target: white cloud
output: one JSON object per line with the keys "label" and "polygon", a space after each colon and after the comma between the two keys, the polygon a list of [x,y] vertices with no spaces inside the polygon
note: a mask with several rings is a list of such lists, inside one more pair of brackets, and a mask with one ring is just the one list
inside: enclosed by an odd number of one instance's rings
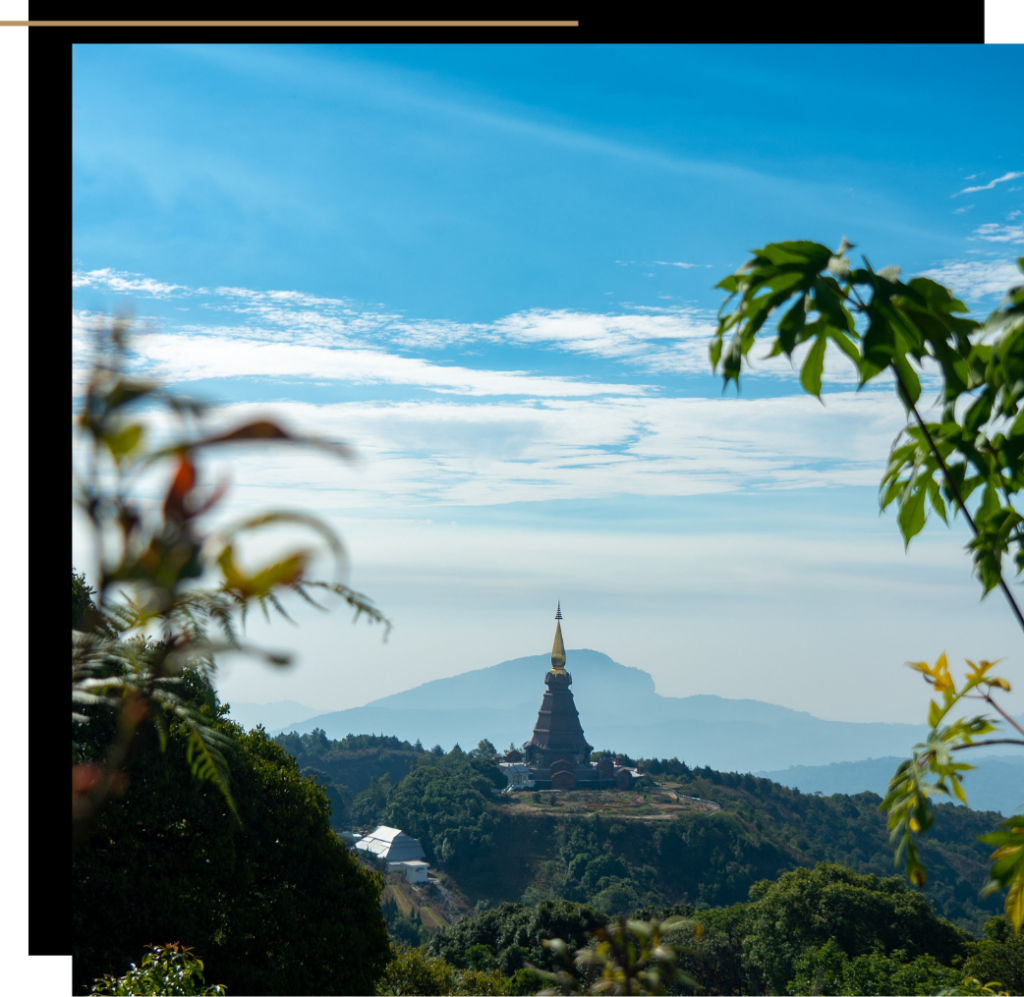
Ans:
{"label": "white cloud", "polygon": [[613,359],[634,359],[658,356],[666,350],[680,350],[680,357],[691,352],[685,348],[697,342],[706,366],[707,343],[715,328],[715,323],[701,311],[681,309],[665,309],[659,314],[628,314],[612,315],[560,310],[537,309],[511,315],[493,323],[494,335],[509,341],[526,344],[552,344],[572,352]]}
{"label": "white cloud", "polygon": [[1003,296],[1009,287],[1020,281],[1020,273],[1013,261],[948,261],[937,267],[921,274],[950,287],[960,296],[970,300],[974,300],[992,295]]}
{"label": "white cloud", "polygon": [[[621,314],[600,314],[535,308],[486,323],[410,318],[381,309],[369,309],[344,299],[320,297],[293,291],[262,291],[236,287],[194,290],[108,269],[73,274],[73,288],[98,287],[114,293],[166,298],[171,292],[201,296],[200,310],[243,319],[243,323],[193,321],[175,324],[180,349],[154,344],[168,377],[173,368],[181,376],[230,376],[228,365],[214,361],[215,340],[221,339],[223,349],[244,349],[247,355],[238,362],[236,376],[319,375],[350,380],[413,383],[412,370],[434,370],[422,382],[424,386],[469,390],[464,368],[444,368],[384,353],[389,346],[409,350],[434,350],[471,342],[545,346],[569,352],[616,360],[663,372],[706,371],[707,342],[715,327],[711,314],[688,308],[640,308]],[[502,374],[502,384],[514,378],[522,389],[525,371]],[[553,381],[534,381],[544,395],[551,394]],[[223,374],[198,374],[199,368],[224,369]],[[567,393],[577,394],[584,389],[578,386]],[[483,390],[480,377],[472,379]],[[182,352],[195,350],[187,359]]]}
{"label": "white cloud", "polygon": [[357,384],[395,384],[474,396],[513,395],[543,397],[584,397],[602,394],[641,395],[650,389],[642,385],[587,382],[572,378],[535,375],[524,371],[476,370],[459,366],[443,366],[421,359],[366,348],[339,348],[287,342],[268,342],[237,334],[180,334],[153,333],[136,345],[141,356],[152,365],[152,372],[171,382],[218,378],[251,377],[328,379]]}
{"label": "white cloud", "polygon": [[985,185],[969,187],[962,190],[958,193],[962,194],[993,189],[997,184],[1015,179],[1020,177],[1024,177],[1024,171],[1008,172],[1002,176],[991,181]]}
{"label": "white cloud", "polygon": [[974,235],[986,241],[1019,244],[1024,244],[1024,225],[1000,225],[996,223],[987,223],[974,230]]}
{"label": "white cloud", "polygon": [[699,264],[684,262],[654,261],[656,265],[668,266],[672,266],[686,269],[700,267],[711,268],[712,265],[708,264]]}
{"label": "white cloud", "polygon": [[[234,477],[233,494],[246,506],[279,501],[282,483],[302,492],[302,502],[316,508],[399,507],[410,503],[482,506],[513,502],[597,498],[611,495],[672,496],[740,491],[752,486],[782,489],[855,484],[876,485],[890,445],[905,420],[894,394],[886,390],[830,394],[824,407],[806,395],[767,399],[618,397],[545,399],[528,402],[419,401],[317,405],[302,402],[276,403],[271,410],[285,421],[327,438],[350,440],[362,456],[358,469],[350,471],[315,453],[282,449],[270,457],[238,448],[236,454],[220,458]],[[233,421],[268,415],[267,405],[244,404],[225,407],[218,419]]]}
{"label": "white cloud", "polygon": [[105,289],[117,293],[140,293],[156,297],[166,297],[177,291],[192,293],[182,285],[162,283],[143,275],[114,270],[110,267],[91,271],[74,271],[72,277],[72,288],[92,287]]}
{"label": "white cloud", "polygon": [[[637,371],[653,381],[664,376],[709,373],[708,344],[716,326],[712,312],[680,306],[639,306],[615,315],[559,309],[531,309],[486,323],[408,318],[382,309],[368,309],[348,300],[288,291],[226,287],[192,289],[106,268],[73,275],[77,288],[89,286],[154,297],[192,296],[188,314],[136,324],[146,335],[136,335],[135,350],[149,372],[171,382],[229,378],[306,379],[314,383],[393,384],[440,393],[480,397],[504,395],[539,398],[581,398],[601,395],[640,396],[656,390],[652,385],[635,383]],[[580,377],[537,374],[520,362],[508,371],[505,353],[497,364],[487,348],[501,344],[587,356],[622,365],[615,378],[590,381]],[[408,353],[481,343],[477,365],[448,365]],[[748,375],[795,380],[804,351],[799,349],[792,365],[783,358],[765,362],[756,350]],[[81,392],[88,363],[81,334],[94,316],[81,311],[72,318],[77,328],[74,391]],[[855,384],[856,375],[832,348],[826,356],[826,383]]]}

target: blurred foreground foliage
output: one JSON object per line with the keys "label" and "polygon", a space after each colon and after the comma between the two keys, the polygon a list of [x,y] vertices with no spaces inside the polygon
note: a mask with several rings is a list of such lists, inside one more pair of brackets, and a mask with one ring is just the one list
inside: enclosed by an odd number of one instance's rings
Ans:
{"label": "blurred foreground foliage", "polygon": [[[220,447],[270,442],[314,446],[344,458],[347,448],[294,433],[267,419],[219,429],[209,407],[130,374],[129,322],[119,320],[96,326],[93,363],[78,416],[73,500],[90,527],[98,564],[93,586],[72,568],[72,670],[73,970],[76,993],[88,987],[143,987],[169,972],[183,986],[200,986],[200,955],[211,977],[237,994],[371,992],[388,959],[387,928],[379,906],[382,881],[357,863],[328,825],[329,798],[260,727],[248,733],[228,720],[212,686],[218,652],[243,651],[281,667],[289,658],[254,646],[241,639],[247,613],[255,606],[287,615],[280,596],[290,592],[314,604],[313,591],[340,597],[359,616],[391,626],[367,598],[344,585],[345,549],[329,525],[301,512],[278,510],[251,515],[217,530],[207,524],[228,486],[202,484],[200,454]],[[281,526],[301,529],[316,539],[253,571],[242,566],[241,537]],[[325,553],[333,560],[338,577],[328,582],[308,578],[311,563]],[[176,939],[129,967],[153,938]]]}
{"label": "blurred foreground foliage", "polygon": [[218,984],[207,986],[203,975],[204,963],[188,948],[175,942],[164,945],[146,945],[150,951],[143,956],[140,967],[132,964],[123,976],[116,978],[109,975],[97,981],[88,993],[116,997],[122,995],[170,995],[174,997],[214,997],[228,993],[225,986]]}
{"label": "blurred foreground foliage", "polygon": [[[377,608],[365,597],[340,582],[346,556],[341,541],[325,522],[300,512],[276,510],[248,516],[217,531],[203,525],[226,493],[226,481],[210,489],[200,482],[200,454],[227,446],[277,443],[314,446],[344,458],[349,452],[344,446],[296,434],[270,420],[256,420],[227,429],[210,428],[211,410],[203,403],[171,394],[157,383],[130,375],[130,322],[121,319],[95,327],[93,363],[76,423],[78,443],[73,473],[73,502],[89,525],[98,562],[95,592],[73,570],[72,690],[73,714],[73,841],[77,848],[86,838],[92,820],[111,795],[124,787],[123,769],[144,720],[165,744],[172,720],[187,734],[186,756],[194,777],[215,784],[231,811],[235,810],[225,754],[230,742],[181,695],[182,676],[187,669],[211,676],[218,651],[245,651],[280,667],[289,659],[242,642],[239,629],[253,605],[287,615],[279,597],[289,591],[316,605],[310,593],[317,590],[339,596],[359,615],[389,625]],[[317,539],[254,571],[242,567],[239,545],[242,536],[283,525],[302,528]],[[109,742],[87,759],[78,748],[80,729],[96,720],[98,707],[110,715]],[[330,582],[308,579],[309,564],[323,553],[333,558],[340,578]],[[167,483],[161,503],[137,494],[162,476]],[[200,585],[209,576],[217,577],[211,588]]]}
{"label": "blurred foreground foliage", "polygon": [[[826,353],[830,346],[853,367],[860,389],[884,373],[890,376],[909,420],[893,444],[880,487],[880,507],[898,506],[897,523],[906,545],[922,530],[930,511],[948,523],[950,515],[962,515],[972,534],[967,546],[984,595],[999,586],[1022,629],[1024,616],[1004,576],[1004,560],[1011,559],[1018,575],[1024,570],[1024,515],[1018,510],[1024,477],[1024,281],[1009,289],[1003,302],[984,322],[969,317],[969,309],[945,286],[922,276],[902,282],[898,266],[875,271],[865,257],[857,268],[845,254],[854,247],[844,239],[836,251],[812,241],[774,242],[754,251],[743,267],[716,285],[727,293],[710,347],[711,367],[737,387],[756,340],[773,337],[767,357],[784,355],[792,361],[797,348],[809,344],[801,362],[800,381],[805,391],[821,400]],[[995,662],[970,663],[965,685],[957,691],[944,655],[933,665],[914,663],[943,698],[930,704],[928,738],[895,773],[884,801],[899,863],[905,857],[908,876],[920,886],[927,876],[915,839],[932,825],[929,795],[951,794],[966,803],[959,775],[973,766],[954,759],[951,753],[985,744],[1024,745],[1024,730],[992,697],[994,690],[1010,691],[1008,680],[988,674]],[[988,891],[1006,890],[1005,914],[1018,932],[1024,922],[1024,817],[1014,816],[982,840],[993,847]],[[919,371],[940,381],[937,420],[927,421],[919,406],[923,387]],[[948,717],[963,699],[983,699],[994,714]],[[979,739],[1009,728],[1011,736]],[[1024,274],[1024,256],[1016,262]]]}

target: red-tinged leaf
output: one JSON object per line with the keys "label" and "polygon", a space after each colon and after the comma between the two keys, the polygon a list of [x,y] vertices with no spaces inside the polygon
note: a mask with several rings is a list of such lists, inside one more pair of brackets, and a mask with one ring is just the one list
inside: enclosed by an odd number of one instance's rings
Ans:
{"label": "red-tinged leaf", "polygon": [[352,458],[352,450],[346,445],[288,432],[276,423],[268,420],[257,420],[220,435],[199,440],[187,446],[193,448],[241,442],[258,442],[276,440],[320,447],[340,456]]}
{"label": "red-tinged leaf", "polygon": [[254,422],[246,424],[220,436],[209,438],[203,441],[198,445],[206,445],[246,440],[279,439],[290,440],[295,438],[275,423],[268,420],[259,420]]}
{"label": "red-tinged leaf", "polygon": [[185,499],[194,487],[196,479],[196,470],[190,458],[186,455],[180,459],[177,471],[167,494],[164,505],[164,513],[165,519],[175,522],[182,522],[189,518],[185,506]]}
{"label": "red-tinged leaf", "polygon": [[228,484],[227,479],[224,479],[216,486],[210,496],[205,500],[196,509],[192,516],[199,516],[207,511],[220,501],[226,492]]}

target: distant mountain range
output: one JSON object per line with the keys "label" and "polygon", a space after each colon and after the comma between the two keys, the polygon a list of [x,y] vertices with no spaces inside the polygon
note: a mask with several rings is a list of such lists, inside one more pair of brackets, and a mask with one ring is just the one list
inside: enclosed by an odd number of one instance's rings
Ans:
{"label": "distant mountain range", "polygon": [[[825,721],[810,714],[754,700],[702,695],[680,698],[657,695],[653,678],[638,668],[623,666],[597,650],[569,650],[567,666],[573,677],[573,692],[587,739],[597,749],[610,749],[642,757],[678,757],[692,766],[706,766],[725,771],[767,771],[863,760],[866,756],[906,756],[911,746],[923,737],[924,725]],[[529,740],[544,690],[543,679],[550,664],[549,655],[539,653],[421,685],[353,709],[321,714],[299,704],[232,704],[232,716],[249,726],[261,721],[271,732],[324,730],[330,738],[340,738],[351,733],[383,733],[448,749],[456,742],[468,749],[486,737],[500,749]]]}
{"label": "distant mountain range", "polygon": [[[806,793],[819,792],[827,796],[834,793],[853,794],[869,790],[884,796],[887,784],[904,755],[816,766],[793,766],[783,771],[759,771],[754,774]],[[990,756],[977,760],[978,768],[964,774],[964,784],[970,806],[978,810],[996,810],[1008,816],[1024,804],[1024,752],[1018,755]]]}
{"label": "distant mountain range", "polygon": [[287,700],[262,704],[232,701],[230,705],[231,709],[230,718],[249,729],[261,724],[269,731],[289,724],[300,722],[323,712],[314,708],[308,707],[296,701]]}

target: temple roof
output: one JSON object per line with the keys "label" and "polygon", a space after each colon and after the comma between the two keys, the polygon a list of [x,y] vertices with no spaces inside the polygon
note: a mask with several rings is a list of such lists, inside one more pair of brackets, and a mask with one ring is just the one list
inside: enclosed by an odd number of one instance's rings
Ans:
{"label": "temple roof", "polygon": [[556,629],[551,658],[552,667],[545,677],[546,688],[531,739],[524,746],[533,762],[542,760],[545,766],[555,757],[575,758],[585,756],[593,749],[586,741],[570,687],[572,680],[570,673],[565,670],[566,656],[560,625],[561,614],[560,605],[556,617]]}
{"label": "temple roof", "polygon": [[566,662],[566,655],[560,627],[560,621],[562,617],[560,610],[560,600],[556,616],[556,629],[552,651],[551,655],[552,669],[559,670],[563,670]]}

